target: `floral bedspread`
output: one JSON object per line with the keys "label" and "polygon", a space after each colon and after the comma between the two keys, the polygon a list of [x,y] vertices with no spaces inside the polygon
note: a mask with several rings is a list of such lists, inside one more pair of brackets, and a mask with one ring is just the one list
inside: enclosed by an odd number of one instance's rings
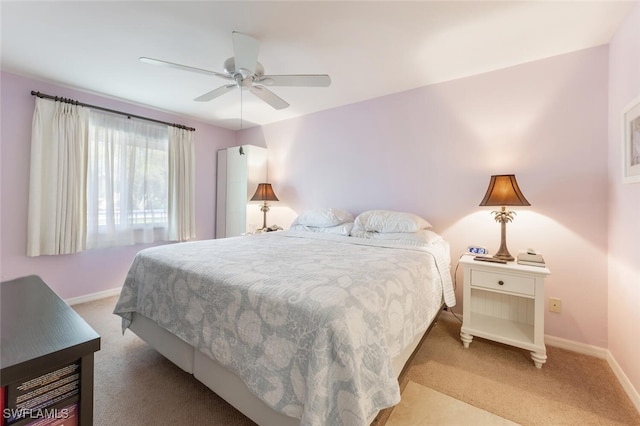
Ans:
{"label": "floral bedspread", "polygon": [[451,307],[455,302],[449,269],[449,256],[447,243],[412,246],[340,236],[303,232],[285,231],[276,233],[174,244],[142,250],[133,261],[114,313],[123,317],[123,331],[129,326],[133,311],[146,316],[238,375],[257,396],[278,411],[301,420],[303,425],[364,425],[377,411],[400,402],[399,386],[390,360],[419,334],[423,334],[445,299]]}

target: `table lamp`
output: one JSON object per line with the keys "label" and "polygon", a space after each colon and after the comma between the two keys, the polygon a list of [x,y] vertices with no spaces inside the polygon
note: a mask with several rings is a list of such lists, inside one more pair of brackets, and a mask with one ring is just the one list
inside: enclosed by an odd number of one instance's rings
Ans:
{"label": "table lamp", "polygon": [[495,220],[501,224],[501,242],[499,250],[493,257],[499,259],[507,261],[513,261],[514,257],[509,253],[506,243],[506,223],[512,221],[515,212],[506,210],[505,206],[530,206],[530,204],[526,199],[520,190],[516,180],[515,175],[491,175],[490,182],[486,193],[479,206],[501,206],[501,210],[491,212],[494,214]]}
{"label": "table lamp", "polygon": [[262,204],[261,210],[263,213],[263,230],[267,228],[267,223],[266,219],[267,213],[269,209],[268,201],[279,201],[274,192],[270,183],[259,183],[256,191],[250,201],[263,201],[263,206]]}

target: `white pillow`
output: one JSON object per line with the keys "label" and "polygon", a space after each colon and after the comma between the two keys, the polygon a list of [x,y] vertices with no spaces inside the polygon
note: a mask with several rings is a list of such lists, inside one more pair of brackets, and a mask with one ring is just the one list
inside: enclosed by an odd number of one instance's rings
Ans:
{"label": "white pillow", "polygon": [[431,228],[431,224],[424,219],[414,214],[401,212],[397,212],[385,210],[371,210],[362,213],[355,218],[354,231],[366,231],[384,233],[400,233],[405,232],[409,233]]}
{"label": "white pillow", "polygon": [[400,241],[409,243],[413,245],[426,245],[435,243],[442,240],[442,237],[434,232],[429,230],[424,229],[419,231],[411,233],[404,232],[398,233],[382,233],[367,231],[359,231],[355,230],[351,232],[351,237],[389,241]]}
{"label": "white pillow", "polygon": [[333,208],[327,208],[323,209],[316,209],[305,211],[296,218],[292,224],[292,228],[295,225],[299,225],[322,228],[325,227],[330,227],[354,221],[354,217],[351,213],[344,210]]}
{"label": "white pillow", "polygon": [[315,232],[321,233],[325,233],[338,235],[349,236],[353,227],[353,222],[347,222],[336,226],[322,227],[315,227],[303,225],[293,225],[289,228],[292,230],[299,230]]}

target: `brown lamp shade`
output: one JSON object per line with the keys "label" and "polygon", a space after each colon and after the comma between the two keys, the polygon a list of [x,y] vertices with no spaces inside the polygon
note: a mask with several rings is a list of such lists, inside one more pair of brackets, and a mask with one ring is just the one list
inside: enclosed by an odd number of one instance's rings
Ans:
{"label": "brown lamp shade", "polygon": [[250,201],[279,201],[274,192],[270,183],[259,183],[256,191]]}
{"label": "brown lamp shade", "polygon": [[489,186],[483,199],[479,205],[482,206],[530,206],[530,203],[526,199],[520,190],[516,180],[515,175],[491,175]]}

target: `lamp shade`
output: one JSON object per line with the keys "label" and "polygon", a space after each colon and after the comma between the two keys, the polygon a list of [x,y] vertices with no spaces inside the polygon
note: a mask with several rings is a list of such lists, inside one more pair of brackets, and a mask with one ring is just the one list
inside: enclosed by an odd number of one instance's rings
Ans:
{"label": "lamp shade", "polygon": [[530,203],[526,199],[520,190],[516,180],[515,175],[491,175],[489,186],[483,199],[479,205],[482,206],[530,206]]}
{"label": "lamp shade", "polygon": [[274,192],[270,183],[259,183],[256,191],[250,201],[279,201]]}

